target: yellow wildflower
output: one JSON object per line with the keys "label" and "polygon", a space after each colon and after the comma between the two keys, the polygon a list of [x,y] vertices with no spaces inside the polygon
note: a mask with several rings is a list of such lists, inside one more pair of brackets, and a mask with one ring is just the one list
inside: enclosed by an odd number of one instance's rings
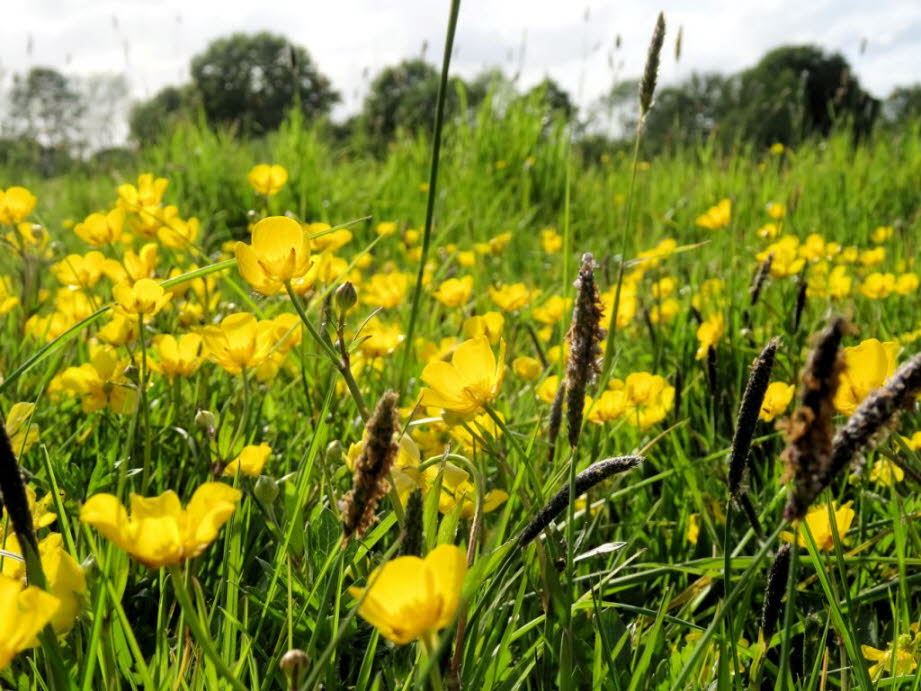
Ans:
{"label": "yellow wildflower", "polygon": [[[7,667],[17,654],[34,645],[37,636],[53,617],[60,607],[59,599],[34,586],[24,588],[20,580],[0,574],[0,612],[5,613],[0,619],[0,671]],[[11,616],[14,611],[17,615]]]}
{"label": "yellow wildflower", "polygon": [[708,351],[710,347],[716,347],[722,339],[725,332],[725,327],[723,315],[718,313],[701,323],[697,330],[696,335],[699,345],[695,358],[699,360],[707,356]]}
{"label": "yellow wildflower", "polygon": [[696,222],[697,225],[711,230],[715,230],[729,225],[731,218],[731,200],[727,198],[723,198],[716,206],[711,207],[703,214],[697,217]]}
{"label": "yellow wildflower", "polygon": [[286,183],[288,179],[288,172],[282,165],[258,164],[251,169],[246,178],[256,193],[268,197],[273,196],[279,193]]}
{"label": "yellow wildflower", "polygon": [[421,405],[440,409],[447,413],[463,417],[470,417],[480,412],[484,404],[490,403],[499,393],[504,375],[504,342],[500,342],[499,357],[495,357],[487,339],[481,336],[461,343],[453,353],[451,363],[436,361],[428,363],[422,371],[421,378],[428,386],[421,391]]}
{"label": "yellow wildflower", "polygon": [[437,632],[452,623],[458,607],[467,567],[465,552],[453,545],[439,545],[423,559],[415,556],[398,557],[375,569],[368,578],[368,587],[349,587],[350,594],[361,602],[357,611],[387,639],[398,644],[406,644],[418,638],[424,638],[430,642]]}
{"label": "yellow wildflower", "polygon": [[304,275],[310,267],[309,242],[301,225],[292,219],[284,216],[274,216],[260,220],[253,228],[251,245],[239,241],[235,248],[238,267],[242,276],[254,289],[265,295],[273,295],[282,289],[284,283]]}
{"label": "yellow wildflower", "polygon": [[98,494],[90,497],[81,509],[80,520],[94,527],[108,539],[150,569],[176,564],[199,555],[216,539],[219,529],[232,515],[241,497],[241,492],[223,483],[209,482],[197,487],[186,508],[182,507],[176,493],[170,490],[156,497],[148,498],[135,494],[131,494],[130,513],[117,498],[110,494]]}
{"label": "yellow wildflower", "polygon": [[[804,519],[819,551],[831,551],[834,547],[834,542],[832,530],[829,520],[828,509],[826,505],[820,504],[809,510]],[[840,509],[835,501],[832,506],[834,514],[837,533],[842,542],[856,514],[851,507],[851,502],[847,502],[840,507]],[[797,537],[799,545],[803,547],[807,546],[808,542],[801,530],[797,526]],[[794,537],[791,532],[782,532],[781,536],[785,541],[793,543]]]}
{"label": "yellow wildflower", "polygon": [[844,368],[840,375],[839,384],[833,402],[835,409],[842,414],[851,415],[870,392],[881,386],[896,369],[896,357],[899,347],[897,343],[892,341],[882,343],[873,337],[855,346],[844,348],[842,354],[844,362]]}
{"label": "yellow wildflower", "polygon": [[223,474],[226,476],[235,477],[238,472],[243,475],[250,477],[258,477],[261,473],[272,451],[271,447],[264,442],[258,445],[246,445],[242,450],[224,469]]}
{"label": "yellow wildflower", "polygon": [[759,418],[766,422],[770,422],[787,408],[793,397],[795,390],[795,384],[787,384],[783,382],[771,382],[767,388],[759,414]]}

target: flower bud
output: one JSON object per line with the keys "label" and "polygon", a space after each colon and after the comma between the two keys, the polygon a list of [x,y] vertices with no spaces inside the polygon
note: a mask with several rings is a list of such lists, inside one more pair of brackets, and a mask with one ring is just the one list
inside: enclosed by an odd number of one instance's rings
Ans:
{"label": "flower bud", "polygon": [[334,465],[343,461],[343,448],[341,442],[337,440],[333,440],[326,446],[325,459],[329,465]]}
{"label": "flower bud", "polygon": [[357,302],[358,297],[356,288],[351,281],[346,281],[339,286],[335,292],[335,296],[336,306],[340,314],[344,314],[354,306]]}
{"label": "flower bud", "polygon": [[284,654],[279,664],[282,670],[288,678],[290,688],[297,688],[300,677],[309,665],[309,659],[304,651],[299,649],[291,649]]}
{"label": "flower bud", "polygon": [[256,481],[254,488],[254,494],[259,501],[266,505],[272,505],[278,496],[280,491],[277,482],[272,478],[261,474]]}
{"label": "flower bud", "polygon": [[196,414],[194,420],[196,427],[204,431],[210,436],[214,435],[216,420],[213,413],[204,409],[199,409]]}

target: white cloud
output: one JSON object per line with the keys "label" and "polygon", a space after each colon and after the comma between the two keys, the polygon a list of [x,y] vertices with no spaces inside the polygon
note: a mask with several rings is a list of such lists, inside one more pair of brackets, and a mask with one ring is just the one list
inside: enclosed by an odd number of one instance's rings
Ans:
{"label": "white cloud", "polygon": [[[344,96],[337,116],[356,111],[371,74],[405,57],[418,55],[426,42],[428,59],[440,62],[448,10],[448,0],[405,0],[385,3],[380,0],[292,1],[257,4],[235,0],[127,0],[14,0],[4,13],[6,39],[0,45],[0,66],[8,75],[41,63],[74,73],[127,72],[134,96],[147,98],[163,86],[187,80],[189,59],[214,38],[236,31],[268,30],[282,33],[306,48]],[[673,81],[695,70],[735,71],[752,64],[770,47],[789,42],[813,42],[844,53],[865,85],[877,95],[886,95],[893,86],[918,79],[916,67],[921,57],[921,17],[916,0],[878,0],[871,5],[860,0],[761,0],[757,3],[728,0],[666,1],[662,3],[669,29],[662,69],[662,81]],[[499,65],[511,74],[517,70],[523,50],[521,85],[526,88],[550,74],[584,106],[591,103],[619,77],[639,74],[659,6],[648,3],[589,0],[582,4],[543,0],[463,0],[456,40],[455,73],[470,77],[486,66]],[[679,64],[672,58],[677,27],[683,27],[683,51]],[[863,38],[868,39],[865,55],[858,52]],[[614,52],[614,38],[622,37],[621,49]]]}

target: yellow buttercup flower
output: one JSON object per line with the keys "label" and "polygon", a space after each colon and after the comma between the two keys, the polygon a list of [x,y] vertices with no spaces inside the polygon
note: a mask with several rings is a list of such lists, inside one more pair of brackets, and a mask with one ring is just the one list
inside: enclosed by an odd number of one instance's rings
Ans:
{"label": "yellow buttercup flower", "polygon": [[103,267],[105,263],[105,256],[100,251],[90,251],[85,255],[73,254],[67,255],[64,260],[52,265],[51,271],[60,282],[67,287],[84,289],[94,287],[103,274]]}
{"label": "yellow buttercup flower", "polygon": [[861,652],[864,658],[875,663],[868,670],[871,677],[874,681],[879,680],[884,674],[891,673],[897,676],[904,676],[909,675],[917,668],[918,660],[918,637],[916,633],[915,639],[908,633],[900,635],[895,643],[890,645],[883,651],[867,645],[861,645]]}
{"label": "yellow buttercup flower", "polygon": [[835,409],[842,414],[851,415],[870,392],[881,386],[896,370],[896,357],[899,346],[893,341],[883,343],[872,337],[855,346],[844,348],[842,352],[845,367],[840,374],[839,383],[833,402]]}
{"label": "yellow buttercup flower", "polygon": [[238,268],[244,279],[259,292],[265,295],[272,295],[280,291],[285,283],[306,274],[310,266],[309,240],[300,224],[290,218],[282,216],[274,216],[260,220],[253,228],[251,246],[239,241],[235,248]]}
{"label": "yellow buttercup flower", "polygon": [[770,270],[770,275],[774,278],[782,278],[797,274],[805,265],[806,259],[800,255],[800,246],[799,239],[792,235],[784,235],[761,252],[755,255],[758,262],[764,262],[769,255],[773,254]]}
{"label": "yellow buttercup flower", "polygon": [[542,305],[533,309],[532,315],[536,321],[548,325],[553,325],[559,322],[563,317],[566,311],[571,305],[571,299],[565,298],[558,295],[553,295],[546,300]]}
{"label": "yellow buttercup flower", "polygon": [[[51,533],[39,542],[39,556],[46,579],[48,592],[59,600],[59,606],[50,622],[55,631],[60,634],[68,632],[81,609],[83,597],[86,591],[85,577],[79,563],[64,549],[62,536],[58,533]],[[4,540],[0,539],[0,546],[3,550],[20,558],[7,558],[3,560],[2,573],[6,576],[16,579],[24,583],[26,579],[26,566],[21,557],[23,552],[15,534],[9,534]]]}
{"label": "yellow buttercup flower", "polygon": [[16,225],[23,222],[33,210],[37,202],[36,198],[28,189],[18,186],[8,188],[5,192],[0,189],[0,224],[9,225]]}
{"label": "yellow buttercup flower", "polygon": [[473,290],[473,276],[465,276],[460,278],[450,278],[441,283],[438,288],[433,294],[433,297],[441,303],[448,307],[457,308],[463,306],[468,301]]}
{"label": "yellow buttercup flower", "polygon": [[491,311],[480,315],[471,316],[464,321],[462,328],[463,334],[469,339],[476,338],[482,336],[488,339],[490,345],[495,345],[500,341],[504,327],[505,320],[502,314],[498,312]]}
{"label": "yellow buttercup flower", "polygon": [[885,458],[878,458],[873,464],[870,474],[869,479],[873,482],[883,487],[890,487],[900,482],[904,479],[904,470],[890,460]]}
{"label": "yellow buttercup flower", "polygon": [[110,494],[98,494],[90,497],[81,509],[80,520],[94,527],[108,539],[145,566],[153,568],[176,564],[199,555],[216,539],[220,528],[232,515],[241,497],[241,492],[223,483],[208,482],[197,488],[186,508],[182,507],[176,493],[170,490],[156,497],[146,498],[132,493],[129,513],[117,497]]}
{"label": "yellow buttercup flower", "polygon": [[712,230],[718,229],[729,225],[731,218],[731,200],[727,198],[723,198],[716,206],[711,207],[703,214],[697,217],[696,222],[697,225]]}
{"label": "yellow buttercup flower", "polygon": [[80,239],[94,247],[106,246],[116,243],[122,235],[124,224],[124,212],[119,207],[105,214],[101,213],[93,213],[86,217],[84,221],[74,226],[74,232]]}
{"label": "yellow buttercup flower", "polygon": [[11,278],[7,276],[0,276],[0,316],[7,314],[20,304],[20,298],[14,294],[12,284]]}
{"label": "yellow buttercup flower", "polygon": [[363,304],[387,309],[396,307],[402,304],[412,277],[409,273],[392,272],[387,274],[377,273],[372,275],[366,283],[362,285],[360,300]]}
{"label": "yellow buttercup flower", "polygon": [[57,598],[34,586],[24,588],[20,580],[0,574],[0,651],[0,670],[5,669],[17,654],[34,645],[37,636],[59,609],[60,603]]}
{"label": "yellow buttercup flower", "polygon": [[200,335],[195,333],[182,334],[179,338],[166,334],[158,336],[154,342],[155,349],[159,359],[150,363],[152,368],[170,378],[179,377],[190,377],[199,367],[202,360],[200,353],[202,346],[202,339]]}
{"label": "yellow buttercup flower", "polygon": [[420,638],[431,639],[437,632],[451,624],[458,608],[467,568],[465,552],[453,545],[439,545],[423,559],[415,556],[398,557],[375,569],[368,578],[368,587],[349,587],[350,594],[361,602],[358,611],[363,618],[380,631],[381,635],[396,644],[405,644]]}
{"label": "yellow buttercup flower", "polygon": [[787,408],[793,397],[796,388],[794,384],[787,384],[783,382],[771,382],[767,387],[759,414],[759,418],[766,422],[770,422]]}
{"label": "yellow buttercup flower", "polygon": [[545,253],[552,254],[561,251],[563,244],[563,238],[554,228],[547,228],[549,229],[542,230],[540,235],[541,239],[541,246]]}
{"label": "yellow buttercup flower", "polygon": [[[429,467],[424,471],[423,478],[427,490],[433,488],[439,475],[441,476],[441,485],[439,497],[439,511],[445,515],[457,511],[460,518],[470,518],[474,515],[476,490],[467,472],[453,463],[446,462],[439,465]],[[508,498],[508,494],[502,490],[493,489],[485,493],[483,507],[484,513],[490,513],[503,504]]]}
{"label": "yellow buttercup flower", "polygon": [[498,395],[504,375],[504,342],[500,342],[499,357],[495,357],[486,337],[479,337],[461,343],[453,353],[451,363],[436,361],[427,363],[420,377],[429,386],[421,391],[421,405],[440,409],[445,412],[463,417],[472,416],[480,412],[484,404],[491,402]]}
{"label": "yellow buttercup flower", "polygon": [[887,273],[873,272],[866,277],[860,287],[860,292],[869,299],[882,299],[889,296],[896,288],[896,277],[891,273]]}
{"label": "yellow buttercup flower", "polygon": [[207,326],[202,331],[202,336],[208,356],[231,374],[240,374],[243,370],[258,367],[268,356],[275,342],[276,324],[270,320],[258,321],[251,313],[237,313],[225,317],[219,326]]}
{"label": "yellow buttercup flower", "polygon": [[527,356],[521,356],[513,360],[512,364],[512,368],[516,375],[525,380],[530,381],[538,378],[543,370],[543,366],[539,360],[535,358]]}
{"label": "yellow buttercup flower", "polygon": [[256,477],[260,475],[272,451],[271,447],[264,442],[258,445],[248,445],[244,447],[239,455],[224,468],[223,475],[232,477],[236,476],[238,472],[243,475],[250,477]]}
{"label": "yellow buttercup flower", "polygon": [[[821,504],[810,509],[804,519],[815,542],[817,547],[821,551],[831,551],[834,547],[834,542],[832,530],[826,505]],[[846,534],[850,527],[856,514],[851,507],[851,502],[847,502],[840,507],[834,501],[833,506],[835,524],[839,538],[843,542]],[[805,536],[797,527],[797,537],[799,545],[803,547],[807,546],[808,542]],[[794,535],[789,532],[782,532],[781,536],[785,541],[793,543]]]}
{"label": "yellow buttercup flower", "polygon": [[119,197],[118,203],[120,207],[128,211],[136,212],[142,209],[158,207],[161,203],[163,195],[169,183],[166,178],[154,178],[153,173],[144,173],[138,176],[137,186],[127,183],[117,186],[117,193]]}
{"label": "yellow buttercup flower", "polygon": [[519,310],[527,305],[533,297],[532,291],[527,288],[524,283],[516,283],[494,288],[490,287],[489,293],[494,303],[501,309],[508,312]]}
{"label": "yellow buttercup flower", "polygon": [[39,440],[40,433],[38,427],[35,423],[29,424],[36,404],[29,402],[16,402],[10,409],[6,417],[5,428],[13,450],[16,454],[25,453]]}
{"label": "yellow buttercup flower", "polygon": [[697,545],[699,537],[701,522],[701,518],[699,513],[690,513],[688,520],[688,525],[686,533],[686,538],[690,544]]}
{"label": "yellow buttercup flower", "polygon": [[124,283],[116,285],[113,289],[113,295],[121,310],[130,315],[140,315],[151,316],[157,314],[170,300],[172,295],[164,290],[157,281],[147,278],[142,278],[131,285]]}
{"label": "yellow buttercup flower", "polygon": [[255,191],[259,194],[266,196],[273,196],[279,193],[286,183],[288,179],[288,171],[281,165],[258,164],[251,169],[247,176],[247,180]]}
{"label": "yellow buttercup flower", "polygon": [[720,314],[716,314],[701,323],[697,330],[696,334],[699,345],[695,358],[699,360],[707,356],[708,351],[710,347],[716,347],[722,339],[725,332],[724,317]]}
{"label": "yellow buttercup flower", "polygon": [[628,375],[623,384],[623,394],[625,398],[625,419],[644,430],[653,425],[664,420],[668,412],[674,407],[675,390],[662,375],[655,375],[645,372],[636,372]]}
{"label": "yellow buttercup flower", "polygon": [[91,349],[91,361],[78,366],[69,367],[54,379],[50,387],[52,391],[63,391],[80,397],[83,411],[90,412],[101,410],[108,405],[115,413],[126,414],[134,411],[137,403],[137,395],[135,390],[123,376],[127,361],[119,357],[115,349],[110,346],[101,346]]}

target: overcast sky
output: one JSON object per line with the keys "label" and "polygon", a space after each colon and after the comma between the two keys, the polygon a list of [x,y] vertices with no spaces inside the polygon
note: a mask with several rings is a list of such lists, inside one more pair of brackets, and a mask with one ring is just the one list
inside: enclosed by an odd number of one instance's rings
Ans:
{"label": "overcast sky", "polygon": [[[580,105],[588,105],[609,88],[614,78],[636,76],[641,70],[657,10],[665,10],[668,34],[660,78],[671,82],[695,70],[735,71],[754,63],[767,49],[783,43],[813,42],[845,54],[865,87],[878,96],[886,96],[893,86],[921,81],[921,0],[664,0],[660,2],[613,0],[462,0],[452,71],[470,77],[485,67],[497,65],[514,74],[521,66],[520,85],[527,88],[549,74],[571,93]],[[0,45],[0,67],[7,85],[10,74],[37,65],[49,65],[70,73],[125,72],[134,97],[149,97],[162,86],[187,81],[189,60],[212,39],[231,32],[267,30],[282,33],[306,48],[344,97],[335,114],[341,116],[357,110],[371,74],[406,57],[419,55],[425,42],[429,59],[440,62],[449,0],[311,0],[263,2],[228,0],[5,0]],[[679,26],[684,29],[681,62],[674,60],[674,40]],[[623,38],[620,50],[614,50],[615,36]]]}

